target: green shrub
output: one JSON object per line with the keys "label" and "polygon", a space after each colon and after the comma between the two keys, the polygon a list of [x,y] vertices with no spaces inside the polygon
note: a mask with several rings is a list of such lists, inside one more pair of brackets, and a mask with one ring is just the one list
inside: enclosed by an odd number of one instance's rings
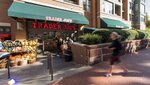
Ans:
{"label": "green shrub", "polygon": [[145,36],[144,39],[150,39],[150,33],[149,32],[145,32]]}
{"label": "green shrub", "polygon": [[80,42],[84,44],[92,45],[95,44],[99,44],[100,43],[102,38],[101,37],[101,36],[94,34],[86,34],[82,35],[78,38],[80,38]]}
{"label": "green shrub", "polygon": [[112,29],[111,32],[117,32],[121,37],[121,41],[125,41],[128,37],[127,31],[126,30],[116,29]]}
{"label": "green shrub", "polygon": [[138,33],[136,30],[126,30],[127,32],[127,37],[128,35],[127,40],[133,40],[138,39],[139,34]]}
{"label": "green shrub", "polygon": [[88,34],[94,32],[94,31],[99,29],[95,28],[84,28],[83,30],[84,34]]}
{"label": "green shrub", "polygon": [[96,34],[102,37],[102,41],[101,39],[102,43],[105,43],[110,41],[110,37],[111,31],[108,29],[99,29],[101,30],[97,30],[92,33],[95,34]]}
{"label": "green shrub", "polygon": [[138,38],[139,39],[145,39],[146,35],[147,34],[143,31],[139,30],[137,31],[139,35]]}
{"label": "green shrub", "polygon": [[102,43],[106,43],[111,41],[110,36],[111,32],[117,32],[120,36],[121,34],[121,41],[129,40],[144,39],[150,39],[150,32],[146,30],[147,31],[137,30],[129,30],[115,29],[101,29],[93,31],[93,34],[97,34],[97,35],[101,36],[102,39],[101,40]]}

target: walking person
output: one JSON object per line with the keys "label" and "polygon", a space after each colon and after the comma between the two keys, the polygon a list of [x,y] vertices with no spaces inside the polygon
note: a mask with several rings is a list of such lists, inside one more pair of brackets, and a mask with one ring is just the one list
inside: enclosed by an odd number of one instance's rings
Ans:
{"label": "walking person", "polygon": [[107,77],[111,77],[112,76],[112,72],[113,66],[117,64],[122,68],[124,72],[127,72],[127,70],[124,66],[119,63],[121,63],[120,56],[120,52],[122,49],[122,45],[120,41],[119,42],[120,35],[117,34],[119,33],[113,32],[110,34],[110,38],[112,39],[112,42],[110,46],[105,48],[112,50],[113,52],[110,59],[110,67],[108,71],[109,72],[104,75]]}

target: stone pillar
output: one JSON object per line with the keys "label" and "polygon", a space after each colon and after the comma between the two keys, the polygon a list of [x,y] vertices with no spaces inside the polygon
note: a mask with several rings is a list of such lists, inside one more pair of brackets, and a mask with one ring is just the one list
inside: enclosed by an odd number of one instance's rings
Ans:
{"label": "stone pillar", "polygon": [[97,1],[96,4],[96,9],[97,7],[96,12],[96,26],[99,30],[100,28],[100,23],[101,25],[100,20],[101,16],[100,18],[101,5],[101,0],[95,0]]}
{"label": "stone pillar", "polygon": [[96,18],[97,20],[96,13],[97,13],[96,10],[96,0],[91,0],[91,17],[92,15],[91,20],[92,27],[96,28]]}

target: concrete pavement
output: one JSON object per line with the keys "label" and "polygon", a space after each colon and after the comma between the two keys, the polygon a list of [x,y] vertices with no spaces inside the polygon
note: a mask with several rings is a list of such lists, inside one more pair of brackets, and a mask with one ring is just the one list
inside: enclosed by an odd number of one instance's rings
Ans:
{"label": "concrete pavement", "polygon": [[[50,77],[47,70],[47,66],[46,61],[45,59],[41,59],[36,63],[32,65],[29,65],[21,67],[17,67],[11,68],[12,79],[13,78],[15,78],[17,82],[17,84],[15,85],[150,85],[150,49],[144,49],[146,50],[141,50],[137,55],[133,54],[126,54],[126,55],[122,57],[123,62],[125,65],[129,70],[130,71],[126,74],[123,74],[121,70],[116,66],[114,71],[113,76],[108,78],[104,76],[109,66],[108,62],[104,62],[93,66],[92,67],[88,66],[84,66],[78,65],[71,63],[66,63],[61,60],[55,59],[58,61],[55,61],[55,79],[52,83],[52,81],[50,81]],[[0,70],[0,85],[7,85],[7,70]]]}
{"label": "concrete pavement", "polygon": [[[11,78],[15,79],[16,81],[16,85],[47,85],[52,82],[54,82],[50,80],[52,79],[51,78],[47,69],[47,62],[45,58],[43,59],[39,59],[36,63],[29,65],[18,67],[14,67],[10,68],[11,72]],[[54,81],[56,80],[62,79],[62,78],[73,75],[77,73],[79,73],[86,70],[90,68],[91,67],[87,66],[77,65],[71,62],[63,62],[65,61],[61,59],[63,58],[55,57],[54,60]],[[6,69],[2,70],[1,68],[0,73],[0,85],[7,85],[8,80],[7,77],[7,71]]]}
{"label": "concrete pavement", "polygon": [[137,55],[133,54],[127,54],[124,56],[122,58],[124,64],[129,70],[130,71],[126,74],[123,73],[122,70],[118,69],[120,68],[116,66],[115,68],[117,68],[112,72],[114,72],[112,77],[105,77],[104,74],[106,73],[106,69],[109,67],[108,62],[101,63],[92,67],[91,69],[69,77],[63,79],[58,81],[56,81],[52,84],[48,84],[51,85],[150,85],[150,49],[144,49],[146,50],[141,50]]}

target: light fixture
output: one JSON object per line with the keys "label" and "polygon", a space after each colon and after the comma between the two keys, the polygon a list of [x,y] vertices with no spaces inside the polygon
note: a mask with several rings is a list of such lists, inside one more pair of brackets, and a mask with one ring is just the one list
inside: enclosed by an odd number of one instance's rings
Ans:
{"label": "light fixture", "polygon": [[8,81],[8,85],[15,85],[16,81],[13,79],[12,79]]}

